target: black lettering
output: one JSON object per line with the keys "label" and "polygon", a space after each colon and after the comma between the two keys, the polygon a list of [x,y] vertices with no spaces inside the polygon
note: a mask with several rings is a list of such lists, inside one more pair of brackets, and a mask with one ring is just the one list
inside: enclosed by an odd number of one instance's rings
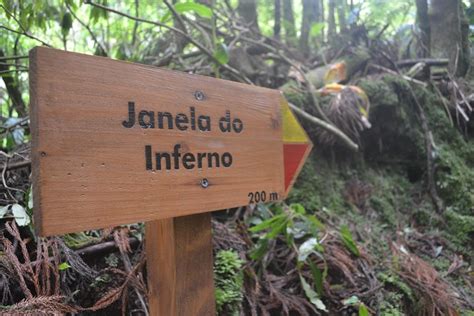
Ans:
{"label": "black lettering", "polygon": [[146,170],[151,170],[153,169],[152,160],[152,149],[150,145],[145,145],[145,158]]}
{"label": "black lettering", "polygon": [[174,159],[174,169],[179,169],[179,159],[181,155],[179,151],[179,150],[181,146],[180,144],[175,144],[173,153],[172,154],[172,155]]}
{"label": "black lettering", "polygon": [[219,121],[219,126],[221,131],[224,132],[231,132],[230,117],[230,111],[226,111],[226,113],[225,117],[221,117]]}
{"label": "black lettering", "polygon": [[162,158],[165,158],[166,165],[166,169],[169,170],[171,170],[171,158],[169,153],[164,152],[162,153],[156,153],[156,169],[158,170],[162,170],[162,167],[161,162]]}
{"label": "black lettering", "polygon": [[195,109],[194,107],[190,107],[191,119],[191,128],[192,130],[196,130],[196,122],[195,113]]}
{"label": "black lettering", "polygon": [[[210,117],[208,116],[200,115],[198,119],[198,126],[199,130],[204,131],[211,131]],[[204,124],[205,122],[205,126]]]}
{"label": "black lettering", "polygon": [[212,160],[213,156],[215,160],[215,167],[219,167],[220,165],[219,158],[219,154],[215,152],[213,153],[208,153],[208,167],[211,168],[213,167]]}
{"label": "black lettering", "polygon": [[134,126],[135,122],[135,103],[133,102],[128,102],[128,121],[123,120],[122,125],[126,128],[130,128]]}
{"label": "black lettering", "polygon": [[182,131],[187,130],[188,128],[187,124],[189,123],[188,117],[184,114],[183,113],[179,113],[178,115],[177,113],[175,120],[175,124],[178,129]]}
{"label": "black lettering", "polygon": [[226,152],[222,154],[221,161],[223,166],[226,167],[230,167],[232,164],[232,159],[233,161],[232,155],[228,152]]}
{"label": "black lettering", "polygon": [[203,158],[205,158],[207,154],[205,153],[197,153],[197,156],[198,168],[200,168],[201,170],[202,166],[202,162]]}
{"label": "black lettering", "polygon": [[159,129],[163,129],[164,128],[163,119],[165,117],[167,118],[168,124],[168,129],[173,129],[173,118],[170,112],[158,112],[158,127]]}
{"label": "black lettering", "polygon": [[233,120],[232,124],[233,128],[236,133],[240,133],[243,129],[243,122],[239,119],[237,118]]}
{"label": "black lettering", "polygon": [[[139,123],[142,128],[155,128],[155,119],[154,112],[152,111],[147,111],[143,110],[141,111],[140,111],[138,119],[139,119]],[[144,117],[146,116],[148,117],[147,121],[149,122],[145,122]]]}
{"label": "black lettering", "polygon": [[186,169],[193,169],[195,166],[194,161],[195,163],[195,158],[193,154],[191,153],[188,153],[184,154],[182,159],[183,165]]}

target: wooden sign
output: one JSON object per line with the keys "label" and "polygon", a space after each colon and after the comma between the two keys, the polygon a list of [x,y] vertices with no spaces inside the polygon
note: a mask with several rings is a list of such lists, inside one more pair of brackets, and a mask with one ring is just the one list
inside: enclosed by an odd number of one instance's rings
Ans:
{"label": "wooden sign", "polygon": [[210,211],[255,203],[280,200],[286,196],[312,147],[311,143],[279,92],[227,81],[159,69],[152,67],[39,47],[30,51],[30,111],[32,138],[33,191],[35,226],[39,235],[52,235],[101,228],[146,220],[146,244],[150,315],[215,315]]}
{"label": "wooden sign", "polygon": [[150,66],[135,64],[41,47],[37,47],[30,52],[30,86],[33,178],[35,227],[40,235],[53,235],[143,221],[169,218],[240,206],[252,203],[275,201],[285,198],[312,145],[289,109],[285,100],[278,91],[222,80],[160,69]]}

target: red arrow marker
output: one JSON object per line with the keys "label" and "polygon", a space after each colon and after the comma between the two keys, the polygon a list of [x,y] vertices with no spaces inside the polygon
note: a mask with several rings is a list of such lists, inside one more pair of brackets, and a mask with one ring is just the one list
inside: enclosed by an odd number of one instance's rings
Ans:
{"label": "red arrow marker", "polygon": [[281,100],[281,106],[283,126],[283,151],[284,157],[285,195],[287,195],[294,183],[306,160],[313,146],[311,141],[302,127],[294,115],[291,111],[285,98],[282,95]]}

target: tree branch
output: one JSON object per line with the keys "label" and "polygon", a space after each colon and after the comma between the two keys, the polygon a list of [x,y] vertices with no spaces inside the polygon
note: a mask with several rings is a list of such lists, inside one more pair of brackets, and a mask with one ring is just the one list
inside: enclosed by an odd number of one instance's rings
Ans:
{"label": "tree branch", "polygon": [[94,2],[89,0],[87,0],[83,3],[89,4],[96,7],[116,14],[130,19],[139,22],[150,24],[170,30],[183,36],[191,43],[195,46],[217,64],[225,69],[231,73],[234,77],[240,81],[245,82],[249,84],[253,84],[250,79],[244,76],[237,70],[230,66],[226,64],[221,64],[218,59],[215,58],[211,51],[210,51],[200,43],[198,42],[189,35],[181,30],[172,26],[167,25],[163,23],[144,19],[132,16],[128,14],[111,8]]}
{"label": "tree branch", "polygon": [[330,132],[334,134],[340,138],[349,148],[358,152],[359,146],[355,143],[345,134],[335,126],[324,121],[318,118],[311,115],[293,104],[289,103],[289,106],[298,114],[309,121]]}

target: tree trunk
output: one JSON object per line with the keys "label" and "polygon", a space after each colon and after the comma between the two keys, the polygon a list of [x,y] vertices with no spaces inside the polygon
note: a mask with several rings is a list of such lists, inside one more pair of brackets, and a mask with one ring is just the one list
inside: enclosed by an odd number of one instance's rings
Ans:
{"label": "tree trunk", "polygon": [[290,46],[295,46],[296,44],[296,35],[295,22],[293,10],[293,4],[292,0],[282,0],[283,2],[283,27],[285,31],[285,35],[286,43]]}
{"label": "tree trunk", "polygon": [[428,12],[428,4],[427,0],[416,0],[417,14],[417,24],[420,31],[419,53],[418,51],[419,57],[425,58],[430,56],[430,28]]}
{"label": "tree trunk", "polygon": [[256,0],[239,0],[239,2],[237,10],[239,14],[243,19],[245,23],[249,25],[249,27],[259,32],[258,21],[257,8],[257,4]]}
{"label": "tree trunk", "polygon": [[281,0],[274,0],[274,30],[273,28],[274,34],[274,38],[279,40],[280,39],[281,31]]}
{"label": "tree trunk", "polygon": [[338,0],[337,3],[337,11],[340,33],[348,31],[347,30],[346,11],[347,3],[346,5],[346,0]]}
{"label": "tree trunk", "polygon": [[429,16],[430,20],[431,40],[431,53],[433,57],[440,58],[449,58],[449,71],[452,73],[463,74],[467,71],[466,66],[465,57],[463,53],[463,48],[461,26],[461,0],[431,0],[431,8]]}
{"label": "tree trunk", "polygon": [[335,35],[336,35],[336,31],[335,12],[335,0],[329,0],[328,5],[328,42],[331,42]]}
{"label": "tree trunk", "polygon": [[300,47],[302,52],[306,55],[309,53],[309,42],[311,29],[314,23],[321,22],[321,17],[320,2],[313,0],[303,0],[303,16],[301,28],[300,43]]}

